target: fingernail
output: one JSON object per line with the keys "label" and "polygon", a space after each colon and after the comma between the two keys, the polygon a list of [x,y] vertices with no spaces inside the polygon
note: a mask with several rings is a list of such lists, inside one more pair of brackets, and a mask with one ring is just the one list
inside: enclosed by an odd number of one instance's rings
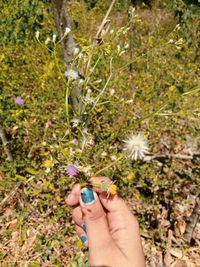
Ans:
{"label": "fingernail", "polygon": [[81,240],[83,244],[87,241],[87,237],[85,235],[81,235]]}
{"label": "fingernail", "polygon": [[82,224],[82,227],[85,232],[87,232],[86,229],[86,228],[85,224]]}
{"label": "fingernail", "polygon": [[94,195],[92,190],[86,187],[87,188],[82,189],[81,193],[81,197],[82,201],[86,204],[89,204],[93,202],[94,200]]}

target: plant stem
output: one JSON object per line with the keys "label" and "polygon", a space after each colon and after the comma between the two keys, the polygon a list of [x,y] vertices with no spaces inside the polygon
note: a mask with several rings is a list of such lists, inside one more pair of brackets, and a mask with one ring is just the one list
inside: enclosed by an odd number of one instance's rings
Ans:
{"label": "plant stem", "polygon": [[98,174],[107,169],[114,165],[120,160],[124,158],[125,156],[123,153],[119,158],[110,164],[100,170],[94,174],[94,176],[98,175]]}

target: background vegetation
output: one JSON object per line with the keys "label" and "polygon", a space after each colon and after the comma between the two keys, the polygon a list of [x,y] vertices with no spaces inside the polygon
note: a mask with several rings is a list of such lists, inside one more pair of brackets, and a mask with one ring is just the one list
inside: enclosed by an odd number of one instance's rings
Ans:
{"label": "background vegetation", "polygon": [[[0,242],[0,256],[1,266],[83,266],[87,258],[87,253],[76,236],[71,218],[71,209],[65,205],[64,199],[75,181],[64,172],[69,163],[75,164],[89,177],[104,167],[114,162],[121,154],[123,147],[123,140],[127,138],[131,132],[144,134],[149,144],[151,155],[166,155],[149,161],[133,161],[123,160],[100,173],[116,181],[120,193],[139,220],[146,258],[148,266],[162,266],[167,249],[168,230],[172,230],[173,234],[171,249],[171,264],[186,264],[180,266],[199,266],[200,222],[196,225],[190,247],[182,240],[187,222],[195,203],[195,197],[199,194],[200,176],[199,152],[200,108],[199,100],[200,12],[198,1],[167,0],[141,1],[117,1],[110,15],[110,27],[102,45],[95,49],[88,68],[88,62],[90,47],[100,24],[108,9],[111,1],[69,1],[68,6],[73,36],[82,54],[76,61],[80,74],[91,78],[86,90],[91,90],[90,101],[85,103],[85,112],[80,116],[78,126],[74,124],[73,118],[77,117],[70,108],[70,117],[71,141],[65,113],[65,98],[66,84],[63,80],[64,68],[61,47],[55,46],[51,36],[56,33],[50,0],[15,0],[0,2],[0,23],[1,27],[0,48],[0,121],[6,131],[14,161],[7,161],[3,146],[0,146]],[[98,104],[94,106],[94,100],[108,83],[100,98]],[[23,105],[19,106],[13,101],[19,95],[23,100]],[[132,5],[136,8],[131,21],[128,11]],[[40,31],[39,42],[35,36],[36,31]],[[44,43],[49,36],[51,41]]]}

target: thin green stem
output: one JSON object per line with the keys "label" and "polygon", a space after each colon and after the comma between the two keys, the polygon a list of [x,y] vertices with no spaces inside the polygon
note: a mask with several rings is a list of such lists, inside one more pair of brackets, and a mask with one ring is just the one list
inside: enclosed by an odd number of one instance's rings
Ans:
{"label": "thin green stem", "polygon": [[95,176],[107,169],[111,167],[117,163],[119,161],[125,157],[125,156],[123,153],[120,157],[113,162],[109,164],[94,174],[94,176]]}
{"label": "thin green stem", "polygon": [[66,92],[65,101],[66,112],[67,124],[69,132],[69,138],[71,142],[71,130],[69,116],[69,105],[68,101],[69,97],[69,82],[67,82]]}

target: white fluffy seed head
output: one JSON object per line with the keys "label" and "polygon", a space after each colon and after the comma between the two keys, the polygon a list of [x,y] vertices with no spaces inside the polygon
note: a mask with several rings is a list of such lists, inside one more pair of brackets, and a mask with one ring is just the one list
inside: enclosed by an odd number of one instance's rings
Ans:
{"label": "white fluffy seed head", "polygon": [[71,70],[66,71],[65,74],[65,75],[68,79],[68,80],[72,81],[73,80],[77,80],[78,78],[79,77],[77,72],[73,70],[69,69]]}
{"label": "white fluffy seed head", "polygon": [[148,149],[148,145],[144,137],[139,133],[140,134],[134,135],[136,134],[132,134],[128,139],[124,141],[125,143],[124,151],[128,158],[136,160],[138,159],[142,159],[147,152],[148,154],[149,147]]}

